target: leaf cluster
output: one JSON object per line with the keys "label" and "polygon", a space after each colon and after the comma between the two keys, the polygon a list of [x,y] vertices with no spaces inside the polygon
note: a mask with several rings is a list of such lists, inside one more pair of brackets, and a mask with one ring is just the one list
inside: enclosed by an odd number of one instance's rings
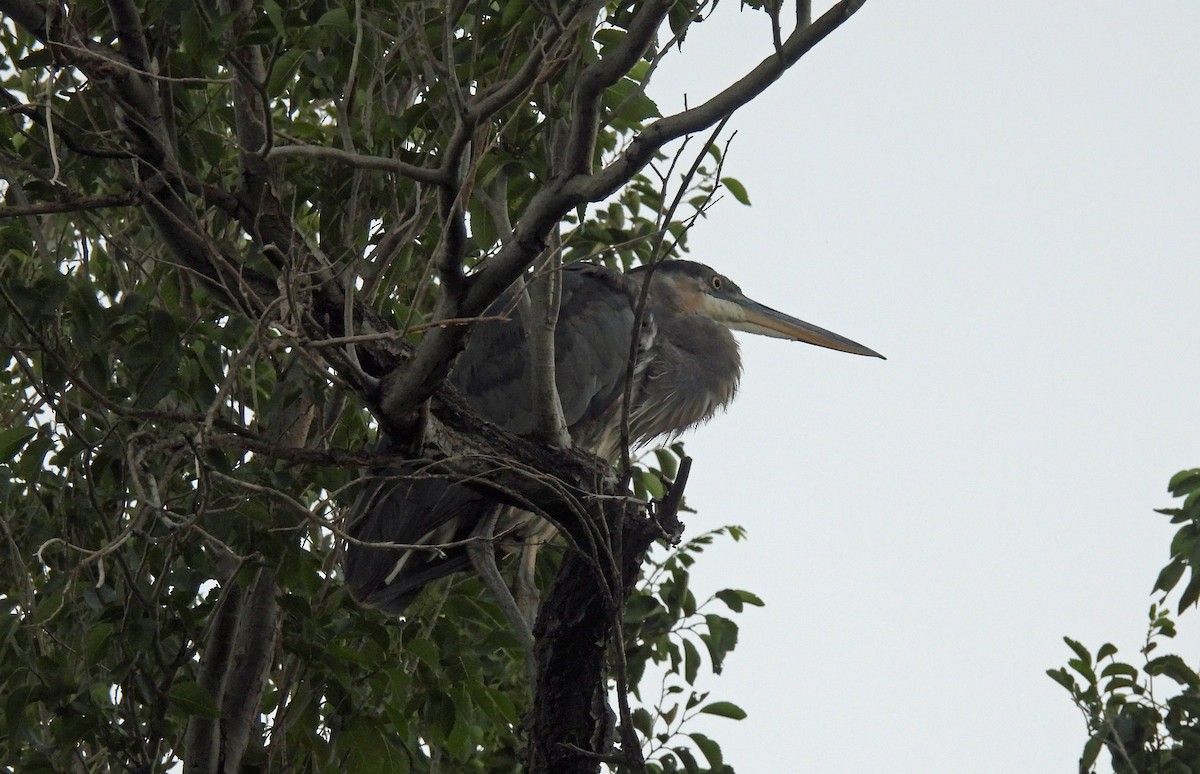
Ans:
{"label": "leaf cluster", "polygon": [[[723,192],[748,205],[746,187],[722,171],[727,151],[714,134],[667,148],[668,140],[711,129],[781,74],[861,4],[845,3],[812,30],[802,28],[722,101],[666,118],[646,91],[657,65],[712,7],[690,2],[335,2],[328,0],[196,3],[179,0],[0,1],[0,332],[0,764],[23,771],[216,769],[204,750],[244,734],[238,754],[244,767],[293,770],[510,772],[522,768],[530,700],[521,654],[498,610],[474,579],[454,579],[430,591],[404,626],[351,603],[338,578],[343,511],[356,497],[362,472],[387,462],[373,454],[387,378],[408,373],[418,346],[434,365],[413,394],[454,436],[467,424],[447,400],[429,400],[462,342],[462,325],[557,245],[563,261],[594,259],[622,268],[686,252],[688,231]],[[725,590],[699,605],[689,590],[690,572],[713,532],[645,566],[645,587],[632,598],[611,660],[625,663],[640,705],[634,717],[655,771],[729,771],[717,742],[683,727],[700,712],[739,719],[743,712],[700,689],[704,666],[716,674],[738,641],[734,614],[761,602],[750,592]],[[661,497],[682,452],[662,451],[634,477],[636,498]],[[657,669],[671,678],[657,697],[641,682]]]}
{"label": "leaf cluster", "polygon": [[[1191,579],[1182,592],[1178,605],[1179,615],[1196,603],[1195,540],[1197,521],[1196,494],[1200,489],[1200,469],[1182,471],[1171,478],[1169,489],[1172,495],[1185,498],[1182,506],[1158,511],[1172,517],[1172,523],[1183,524],[1171,544],[1171,560],[1158,577],[1153,591],[1162,593],[1162,598],[1150,606],[1148,630],[1138,665],[1118,658],[1118,649],[1110,643],[1103,644],[1094,654],[1077,640],[1064,639],[1074,654],[1065,667],[1048,670],[1048,675],[1070,693],[1073,701],[1084,717],[1090,734],[1080,759],[1080,774],[1089,773],[1105,748],[1109,749],[1116,774],[1187,774],[1200,771],[1200,669],[1177,654],[1157,654],[1160,644],[1176,635],[1175,623],[1166,605],[1166,595],[1176,587],[1186,568],[1191,568]],[[1179,689],[1176,694],[1163,699],[1162,678],[1167,678]]]}
{"label": "leaf cluster", "polygon": [[[718,742],[701,733],[686,731],[690,720],[702,713],[742,721],[747,714],[733,702],[709,699],[711,693],[700,689],[702,671],[720,674],[727,656],[737,645],[739,627],[731,616],[742,613],[747,606],[760,607],[764,604],[754,593],[738,589],[722,589],[700,603],[690,588],[691,570],[701,553],[722,535],[739,542],[746,536],[741,527],[729,526],[694,537],[652,564],[627,605],[625,627],[625,657],[633,693],[641,705],[633,711],[633,721],[647,745],[645,753],[651,772],[733,772],[725,762]],[[698,763],[697,750],[706,765]],[[657,684],[657,694],[649,687]]]}

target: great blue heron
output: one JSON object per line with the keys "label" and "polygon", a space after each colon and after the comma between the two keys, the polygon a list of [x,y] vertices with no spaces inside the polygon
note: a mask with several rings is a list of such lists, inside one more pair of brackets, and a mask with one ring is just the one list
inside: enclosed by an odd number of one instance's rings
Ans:
{"label": "great blue heron", "polygon": [[[650,276],[647,303],[640,328],[628,432],[634,445],[677,434],[710,418],[733,398],[742,371],[738,347],[729,329],[795,340],[850,353],[883,357],[869,348],[748,299],[733,281],[702,264],[681,260],[659,262]],[[612,461],[619,456],[621,405],[638,300],[648,266],[623,274],[597,265],[576,263],[562,269],[560,312],[555,335],[556,382],[569,432],[576,445]],[[356,504],[347,525],[351,536],[363,541],[431,545],[465,541],[494,506],[485,495],[461,485],[417,475],[415,469],[400,469],[370,482]],[[529,345],[518,314],[506,321],[478,322],[450,375],[450,381],[477,413],[510,431],[527,434],[535,428]],[[467,569],[472,562],[462,544],[439,552],[366,547],[351,543],[346,550],[345,573],[349,589],[360,602],[398,615],[430,581]],[[508,508],[494,532],[508,545],[534,546],[551,538],[555,530],[542,520]],[[534,550],[527,550],[518,575],[518,594],[531,588]],[[509,298],[501,298],[492,311],[514,306]]]}

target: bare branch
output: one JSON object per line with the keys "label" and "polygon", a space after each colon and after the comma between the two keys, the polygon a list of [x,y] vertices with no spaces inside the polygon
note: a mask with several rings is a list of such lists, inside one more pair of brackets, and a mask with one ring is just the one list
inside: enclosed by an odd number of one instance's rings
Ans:
{"label": "bare branch", "polygon": [[812,23],[812,5],[811,0],[796,0],[796,29],[802,29],[808,26]]}
{"label": "bare branch", "polygon": [[658,120],[649,125],[616,160],[594,175],[576,177],[568,187],[567,196],[578,201],[600,201],[615,192],[645,166],[666,143],[692,133],[706,129],[754,99],[779,78],[805,54],[858,11],[867,0],[842,0],[809,26],[794,31],[783,44],[779,53],[766,58],[745,76],[701,105]]}
{"label": "bare branch", "polygon": [[578,28],[592,19],[604,5],[603,0],[585,0],[574,4],[567,12],[568,20],[564,25],[551,24],[530,52],[522,66],[513,76],[498,84],[491,85],[468,102],[467,113],[470,121],[478,123],[494,115],[534,86],[543,75],[543,66],[548,58],[557,56],[570,42]]}
{"label": "bare branch", "polygon": [[561,295],[562,267],[561,251],[557,231],[551,233],[551,244],[547,250],[545,262],[533,276],[527,286],[531,302],[530,314],[526,326],[531,359],[531,382],[536,436],[554,448],[568,448],[571,442],[556,383],[555,332],[558,320]]}
{"label": "bare branch", "polygon": [[467,545],[467,552],[472,564],[501,608],[518,641],[527,654],[527,662],[531,677],[533,668],[532,654],[534,646],[534,639],[527,622],[501,576],[495,562],[494,533],[501,506],[493,506],[490,513],[479,524]]}
{"label": "bare branch", "polygon": [[767,12],[771,22],[772,30],[772,41],[777,54],[782,53],[782,33],[780,21],[780,13],[782,6],[782,0],[769,0],[763,5]]}
{"label": "bare branch", "polygon": [[49,35],[51,26],[61,21],[61,9],[57,4],[42,2],[38,0],[0,0],[0,12],[14,21],[18,25],[28,31],[44,43]]}
{"label": "bare branch", "polygon": [[116,207],[136,206],[140,198],[134,194],[125,194],[90,198],[82,198],[70,199],[56,202],[0,207],[0,221],[8,218],[69,212],[74,212]]}
{"label": "bare branch", "polygon": [[[478,314],[526,269],[545,247],[545,238],[564,213],[583,202],[602,200],[620,188],[648,163],[664,144],[683,136],[712,126],[763,92],[792,65],[857,11],[866,0],[842,0],[809,27],[795,32],[784,42],[781,54],[768,57],[743,78],[698,107],[658,120],[647,127],[616,160],[594,175],[578,174],[565,180],[550,181],[535,194],[516,224],[512,239],[473,276],[454,303],[439,310],[443,316],[471,317]],[[389,421],[400,421],[432,393],[463,343],[466,332],[455,327],[435,330],[424,338],[407,370],[390,374],[381,385],[380,407]],[[578,167],[584,157],[582,139],[571,146],[573,155],[565,163]],[[597,69],[588,89],[580,88],[584,95],[612,73]]]}
{"label": "bare branch", "polygon": [[630,23],[624,40],[616,49],[584,70],[577,83],[573,99],[570,133],[567,140],[565,158],[559,159],[561,172],[568,174],[590,174],[600,114],[601,101],[605,90],[623,77],[653,42],[658,29],[671,7],[671,0],[652,0],[641,5]]}
{"label": "bare branch", "polygon": [[[573,203],[563,195],[562,185],[548,185],[537,192],[514,228],[512,238],[479,270],[467,280],[465,289],[453,306],[441,307],[439,316],[471,317],[481,315],[486,307],[516,280],[544,248],[545,237]],[[399,424],[437,388],[465,339],[466,330],[458,326],[431,330],[423,339],[407,368],[391,372],[382,382],[379,404],[386,421]],[[456,314],[448,314],[449,309],[456,309]]]}
{"label": "bare branch", "polygon": [[281,618],[277,598],[278,587],[272,574],[267,568],[261,568],[246,593],[239,617],[235,647],[224,675],[224,687],[221,705],[221,771],[239,771],[258,712],[266,679],[276,655],[276,642],[280,634]]}
{"label": "bare branch", "polygon": [[140,71],[149,70],[150,58],[139,10],[128,0],[108,0],[108,6],[122,51],[131,64]]}
{"label": "bare branch", "polygon": [[[214,699],[219,700],[223,691],[224,676],[228,670],[236,644],[238,630],[245,591],[244,587],[227,582],[219,603],[210,623],[208,635],[201,653],[199,676],[200,683]],[[220,772],[220,724],[218,719],[205,717],[198,713],[190,717],[186,732],[185,753],[188,772]]]}
{"label": "bare branch", "polygon": [[390,172],[430,185],[448,185],[452,182],[443,168],[430,169],[413,165],[388,157],[356,153],[334,148],[311,145],[292,144],[272,147],[267,156],[268,161],[273,161],[291,158],[301,158],[333,161],[360,169]]}

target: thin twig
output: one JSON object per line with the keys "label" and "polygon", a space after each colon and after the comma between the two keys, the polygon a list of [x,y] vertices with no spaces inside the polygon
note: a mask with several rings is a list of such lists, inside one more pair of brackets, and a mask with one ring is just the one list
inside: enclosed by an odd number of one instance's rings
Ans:
{"label": "thin twig", "polygon": [[136,206],[139,202],[140,197],[136,194],[126,194],[87,198],[68,199],[62,201],[0,207],[0,220],[18,217],[84,211],[114,207]]}
{"label": "thin twig", "polygon": [[272,147],[266,156],[269,161],[291,158],[302,158],[336,162],[360,169],[390,172],[430,185],[447,185],[451,182],[444,168],[426,168],[407,163],[393,158],[352,152],[336,148],[322,146],[301,144],[290,144]]}

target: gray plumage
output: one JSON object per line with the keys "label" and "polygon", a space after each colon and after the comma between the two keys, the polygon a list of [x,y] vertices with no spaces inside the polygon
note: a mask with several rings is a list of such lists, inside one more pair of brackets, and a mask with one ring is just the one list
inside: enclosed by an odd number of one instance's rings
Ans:
{"label": "gray plumage", "polygon": [[[673,436],[710,418],[734,398],[741,371],[740,352],[729,328],[805,341],[843,351],[881,357],[866,347],[748,300],[734,283],[705,265],[687,261],[665,261],[652,272],[646,311],[638,331],[630,421],[630,440],[637,446],[663,436]],[[561,301],[555,339],[556,381],[566,421],[575,444],[611,461],[619,455],[621,398],[625,385],[637,300],[648,269],[642,268],[623,274],[592,264],[574,264],[563,268]],[[355,505],[347,522],[349,534],[362,541],[428,545],[465,540],[494,506],[487,497],[459,484],[422,476],[419,468],[403,466],[371,478]],[[516,434],[534,430],[531,358],[524,327],[514,311],[509,320],[477,323],[448,380],[480,415]],[[430,581],[467,569],[471,565],[463,547],[447,548],[441,556],[429,551],[369,548],[349,543],[346,549],[344,568],[348,587],[360,602],[398,615]],[[506,508],[495,531],[503,546],[542,542],[553,537],[554,529],[541,519]],[[515,306],[507,295],[490,308],[488,317]]]}

